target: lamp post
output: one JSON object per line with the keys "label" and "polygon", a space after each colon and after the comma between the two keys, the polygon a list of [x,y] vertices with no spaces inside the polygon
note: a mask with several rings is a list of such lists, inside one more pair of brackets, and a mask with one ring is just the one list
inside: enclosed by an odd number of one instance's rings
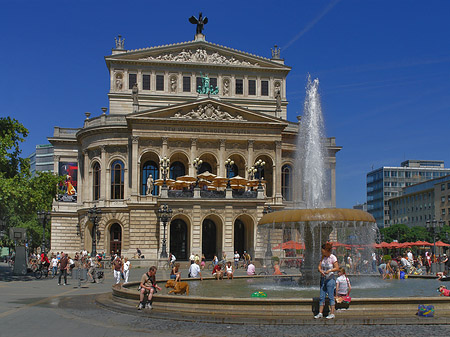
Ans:
{"label": "lamp post", "polygon": [[227,189],[230,188],[231,188],[230,179],[230,172],[234,164],[234,161],[229,158],[225,161],[225,165],[227,172],[227,179],[228,177],[227,185]]}
{"label": "lamp post", "polygon": [[197,157],[193,161],[193,165],[196,171],[197,178],[195,186],[196,188],[198,185],[199,180],[198,177],[201,166],[203,162],[202,160]]}
{"label": "lamp post", "polygon": [[434,273],[436,272],[436,235],[444,225],[444,221],[443,220],[437,221],[434,217],[432,221],[428,220],[426,222],[426,228],[430,231],[431,231],[433,238],[433,248],[434,258],[432,261],[431,272]]}
{"label": "lamp post", "polygon": [[40,221],[43,227],[42,243],[41,252],[45,254],[45,248],[46,243],[45,236],[46,225],[49,217],[50,217],[50,212],[46,211],[38,211],[37,213],[39,221]]}
{"label": "lamp post", "polygon": [[96,255],[97,233],[97,229],[98,221],[100,220],[101,216],[101,210],[96,207],[96,205],[93,206],[95,207],[93,207],[88,210],[88,214],[89,220],[93,223],[92,234],[92,247],[91,256],[95,257]]}
{"label": "lamp post", "polygon": [[[247,170],[248,174],[249,180],[253,180],[256,172],[257,172],[257,169],[253,166],[251,167]],[[251,185],[250,190],[253,191],[253,185]]]}
{"label": "lamp post", "polygon": [[[266,251],[265,256],[267,258],[271,258],[273,254],[272,255],[271,246],[270,229],[269,227],[268,230],[268,238]],[[265,215],[269,213],[273,212],[273,211],[270,205],[266,206],[265,206],[263,210],[263,215]]]}
{"label": "lamp post", "polygon": [[254,166],[257,170],[258,174],[258,179],[259,181],[258,186],[258,190],[260,190],[262,189],[261,178],[261,173],[265,165],[265,161],[263,161],[260,159],[256,162],[255,162]]}
{"label": "lamp post", "polygon": [[163,204],[158,210],[158,216],[159,222],[163,222],[163,237],[162,248],[160,256],[160,258],[166,258],[168,257],[166,245],[166,228],[167,222],[171,219],[172,215],[173,212],[171,208],[169,208],[167,204]]}
{"label": "lamp post", "polygon": [[168,173],[169,166],[170,160],[165,156],[160,160],[161,172],[161,173],[163,177],[163,186],[164,188],[167,187],[166,182],[167,177]]}

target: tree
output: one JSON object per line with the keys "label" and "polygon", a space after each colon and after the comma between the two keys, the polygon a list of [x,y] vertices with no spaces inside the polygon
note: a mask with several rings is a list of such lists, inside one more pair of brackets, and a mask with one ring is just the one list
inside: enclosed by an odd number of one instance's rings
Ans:
{"label": "tree", "polygon": [[27,160],[19,157],[21,151],[19,147],[19,143],[23,142],[28,135],[28,130],[20,123],[16,120],[9,117],[0,117],[0,174],[7,178],[11,178],[18,174],[21,169],[27,170],[26,166]]}

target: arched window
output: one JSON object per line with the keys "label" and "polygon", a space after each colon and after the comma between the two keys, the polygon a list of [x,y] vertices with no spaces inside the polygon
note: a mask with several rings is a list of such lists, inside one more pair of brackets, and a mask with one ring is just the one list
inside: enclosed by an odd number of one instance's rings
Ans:
{"label": "arched window", "polygon": [[200,166],[199,170],[199,174],[203,173],[207,171],[211,173],[212,173],[212,168],[210,164],[206,162],[203,162]]}
{"label": "arched window", "polygon": [[[142,176],[141,195],[146,195],[147,193],[147,180],[150,174],[151,175],[154,181],[159,178],[159,169],[157,164],[153,161],[148,161],[143,164],[141,178]],[[158,186],[154,185],[153,191],[151,191],[151,194],[156,195],[158,195]]]}
{"label": "arched window", "polygon": [[284,165],[282,168],[282,195],[285,201],[292,201],[292,169],[290,165]]}
{"label": "arched window", "polygon": [[124,165],[122,161],[118,160],[117,160],[112,163],[111,168],[111,199],[124,199]]}
{"label": "arched window", "polygon": [[97,162],[96,161],[93,167],[93,200],[99,200],[100,196],[100,189],[101,175],[101,171],[100,164]]}
{"label": "arched window", "polygon": [[171,164],[173,165],[170,166],[170,170],[169,174],[171,180],[172,179],[176,180],[178,177],[183,176],[186,174],[185,171],[185,167],[181,162],[177,161]]}
{"label": "arched window", "polygon": [[238,166],[235,164],[233,164],[229,170],[227,168],[227,178],[232,178],[238,175]]}

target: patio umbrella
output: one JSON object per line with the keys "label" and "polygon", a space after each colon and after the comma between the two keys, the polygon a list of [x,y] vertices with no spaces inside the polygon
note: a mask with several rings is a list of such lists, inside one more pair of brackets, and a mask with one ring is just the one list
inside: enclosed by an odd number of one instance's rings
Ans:
{"label": "patio umbrella", "polygon": [[[164,180],[162,179],[158,179],[154,181],[154,184],[158,186],[162,186],[164,182]],[[169,186],[173,185],[176,182],[172,179],[166,179],[166,185]]]}
{"label": "patio umbrella", "polygon": [[244,185],[246,184],[248,180],[244,178],[239,176],[238,174],[237,176],[235,176],[231,178],[230,179],[231,183],[234,184],[240,185]]}
{"label": "patio umbrella", "polygon": [[278,245],[272,248],[272,249],[276,250],[281,249],[297,249],[297,250],[301,249],[305,249],[305,245],[302,243],[296,242],[292,240],[285,242]]}
{"label": "patio umbrella", "polygon": [[259,183],[257,179],[253,179],[255,180],[248,180],[246,185],[249,187],[256,187],[258,184]]}
{"label": "patio umbrella", "polygon": [[413,242],[412,245],[417,246],[431,246],[434,244],[424,241],[415,241],[417,242]]}
{"label": "patio umbrella", "polygon": [[180,181],[190,182],[194,182],[198,179],[197,178],[187,175],[183,175],[185,176],[181,176],[176,179]]}
{"label": "patio umbrella", "polygon": [[437,247],[450,247],[450,244],[445,243],[441,241],[437,241],[436,244]]}
{"label": "patio umbrella", "polygon": [[216,176],[213,180],[213,182],[212,182],[214,186],[218,186],[218,187],[226,185],[228,181],[228,178],[220,177],[221,176]]}
{"label": "patio umbrella", "polygon": [[215,174],[208,172],[210,171],[206,171],[198,175],[198,178],[203,179],[210,181],[213,181],[216,176]]}

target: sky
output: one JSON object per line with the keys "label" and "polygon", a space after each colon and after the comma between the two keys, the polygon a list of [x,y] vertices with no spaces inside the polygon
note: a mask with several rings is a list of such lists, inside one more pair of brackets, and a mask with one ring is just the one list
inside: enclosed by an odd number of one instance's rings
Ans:
{"label": "sky", "polygon": [[11,116],[25,125],[31,133],[21,147],[25,157],[32,153],[36,144],[45,144],[54,127],[81,127],[87,111],[94,116],[101,114],[101,107],[108,106],[109,75],[104,59],[114,46],[114,38],[120,34],[125,37],[125,49],[135,49],[193,40],[196,27],[188,22],[188,18],[201,12],[210,19],[204,30],[207,41],[266,57],[276,43],[281,49],[281,56],[292,69],[287,79],[288,119],[293,121],[302,113],[308,74],[320,80],[320,90],[327,137],[336,137],[336,144],[343,147],[337,155],[336,179],[337,183],[337,207],[349,207],[366,201],[366,173],[382,166],[397,166],[406,159],[443,160],[450,167],[448,130],[450,126],[450,19],[450,1],[381,0],[213,1],[137,1],[127,2],[114,0],[72,1],[0,0],[0,31],[2,31],[0,61],[2,68],[0,79],[0,116]]}

